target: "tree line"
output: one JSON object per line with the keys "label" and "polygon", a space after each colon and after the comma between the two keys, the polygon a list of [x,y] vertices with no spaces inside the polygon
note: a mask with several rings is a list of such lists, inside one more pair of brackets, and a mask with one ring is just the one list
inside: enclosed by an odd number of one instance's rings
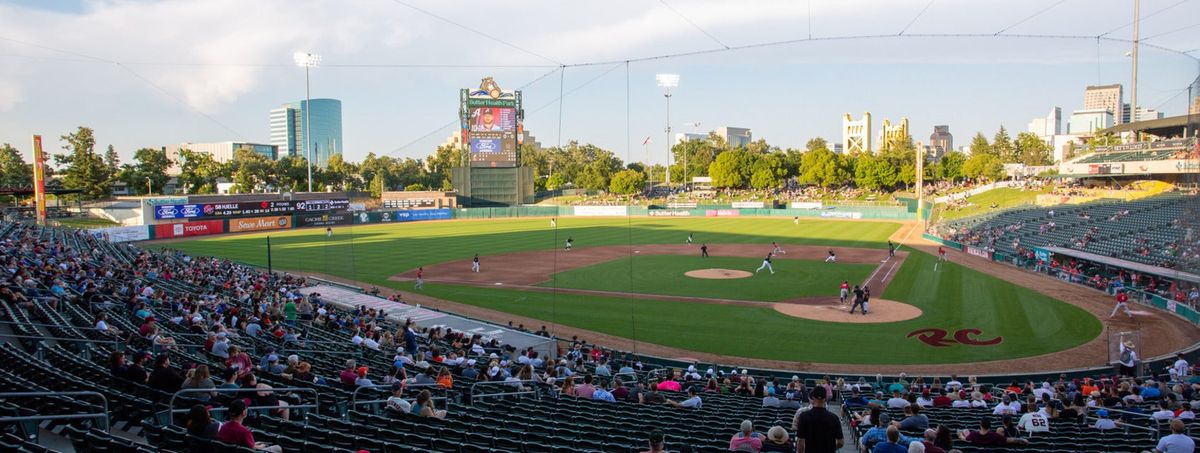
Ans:
{"label": "tree line", "polygon": [[[162,148],[142,148],[135,151],[132,162],[121,163],[112,145],[98,154],[93,129],[81,127],[60,137],[63,152],[53,154],[52,165],[47,165],[47,175],[57,175],[50,184],[83,191],[82,198],[87,200],[108,198],[115,183],[123,182],[133,195],[161,192],[171,178],[166,174],[171,165],[179,165],[178,189],[190,194],[216,194],[218,181],[231,181],[233,193],[246,193],[265,190],[307,191],[308,172],[306,160],[300,156],[284,156],[275,160],[249,149],[238,149],[230,162],[217,162],[210,154],[183,149],[176,163],[170,160]],[[852,186],[864,189],[886,191],[912,186],[916,178],[916,153],[911,138],[890,143],[886,152],[838,155],[830,150],[826,139],[809,139],[804,149],[781,149],[761,139],[739,147],[730,146],[715,132],[704,139],[674,144],[669,176],[674,184],[696,176],[711,176],[715,188],[769,189],[781,187],[791,177],[800,184],[834,188]],[[570,141],[565,147],[537,148],[525,143],[519,151],[521,165],[534,168],[537,191],[571,187],[621,194],[637,194],[650,182],[664,182],[668,169],[660,164],[625,163],[615,153],[592,144]],[[458,146],[442,145],[424,159],[400,158],[370,153],[360,162],[345,161],[341,154],[331,156],[325,168],[312,167],[314,190],[356,190],[369,192],[374,196],[393,190],[450,190],[451,168],[461,165],[464,151]],[[951,150],[936,162],[928,161],[924,167],[926,180],[996,180],[1004,178],[1003,164],[1050,165],[1050,147],[1032,133],[1021,133],[1013,140],[1002,126],[990,141],[980,132],[972,139],[970,156]],[[20,151],[8,144],[0,145],[0,187],[25,187],[31,184],[31,168]]]}

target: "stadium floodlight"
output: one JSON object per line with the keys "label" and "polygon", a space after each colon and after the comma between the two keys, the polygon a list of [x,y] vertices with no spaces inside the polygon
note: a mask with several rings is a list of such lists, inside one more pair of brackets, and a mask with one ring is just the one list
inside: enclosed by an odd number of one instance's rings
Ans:
{"label": "stadium floodlight", "polygon": [[296,65],[305,68],[306,86],[306,100],[304,106],[304,146],[306,154],[307,168],[308,192],[313,192],[312,181],[312,147],[310,141],[310,129],[309,112],[311,108],[311,102],[309,84],[309,69],[319,67],[321,60],[321,55],[309,52],[294,52],[293,58]]}
{"label": "stadium floodlight", "polygon": [[666,99],[667,115],[667,122],[665,130],[666,134],[667,158],[665,178],[668,189],[668,192],[671,186],[670,167],[672,163],[671,142],[670,103],[670,99],[672,95],[672,88],[678,87],[680,76],[677,74],[656,74],[656,81],[658,86],[664,88],[664,95]]}

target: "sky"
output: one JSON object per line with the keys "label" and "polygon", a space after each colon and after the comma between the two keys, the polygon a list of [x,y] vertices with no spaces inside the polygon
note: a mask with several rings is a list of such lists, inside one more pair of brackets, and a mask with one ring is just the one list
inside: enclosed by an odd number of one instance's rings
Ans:
{"label": "sky", "polygon": [[[61,151],[58,137],[82,125],[94,128],[99,148],[112,144],[127,161],[136,149],[177,143],[240,140],[267,143],[269,109],[305,97],[305,72],[291,61],[294,51],[321,53],[322,65],[310,72],[312,97],[342,99],[345,157],[356,162],[368,154],[423,158],[455,131],[459,88],[477,88],[482,77],[492,76],[503,89],[523,89],[527,128],[545,147],[576,140],[610,149],[626,161],[665,161],[667,110],[655,73],[677,73],[682,78],[671,99],[670,121],[675,132],[705,132],[721,126],[746,127],[775,146],[801,148],[813,136],[840,142],[842,115],[872,112],[876,131],[883,119],[908,118],[914,140],[927,142],[934,125],[948,124],[958,147],[980,130],[990,137],[1001,124],[1015,136],[1033,119],[1061,106],[1065,117],[1082,106],[1085,85],[1123,83],[1129,103],[1130,45],[1132,34],[1133,0],[1088,0],[979,2],[966,0],[761,0],[752,2],[704,0],[613,0],[593,3],[519,0],[495,3],[413,0],[0,0],[0,140],[30,154],[31,134],[44,135],[48,152]],[[1200,0],[1141,0],[1139,104],[1175,115],[1187,113],[1187,88],[1200,73]]]}

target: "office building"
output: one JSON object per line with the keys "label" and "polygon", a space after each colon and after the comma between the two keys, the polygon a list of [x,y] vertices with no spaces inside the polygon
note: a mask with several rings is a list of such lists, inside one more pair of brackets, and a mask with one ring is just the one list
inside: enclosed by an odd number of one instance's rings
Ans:
{"label": "office building", "polygon": [[1106,109],[1101,108],[1099,109],[1087,109],[1074,111],[1071,116],[1068,123],[1068,134],[1073,135],[1090,135],[1096,130],[1108,128],[1114,126],[1114,115]]}
{"label": "office building", "polygon": [[[306,120],[305,112],[309,101],[299,101],[285,104],[278,108],[270,111],[270,130],[271,144],[278,147],[279,156],[296,156],[310,158],[314,166],[325,167],[330,156],[343,153],[342,124],[342,107],[340,99],[311,99],[311,106]],[[306,135],[304,129],[305,121],[309,122],[309,130],[307,136],[312,152],[310,157],[309,148],[305,142]]]}
{"label": "office building", "polygon": [[1126,104],[1123,103],[1123,89],[1121,84],[1112,84],[1111,85],[1093,86],[1087,86],[1085,89],[1085,96],[1083,110],[1087,111],[1103,109],[1110,113],[1118,123],[1127,117],[1124,112]]}
{"label": "office building", "polygon": [[841,143],[829,143],[828,145],[828,149],[833,152],[839,154],[843,153],[844,151],[843,144]]}
{"label": "office building", "polygon": [[1047,116],[1032,119],[1028,126],[1028,132],[1035,134],[1044,141],[1050,142],[1050,137],[1062,134],[1062,111],[1060,107],[1053,107]]}
{"label": "office building", "polygon": [[730,149],[731,148],[746,147],[753,141],[751,132],[749,128],[729,127],[721,127],[716,130],[715,133],[724,139]]}
{"label": "office building", "polygon": [[865,112],[860,120],[856,120],[848,113],[844,115],[842,122],[842,144],[844,152],[852,154],[872,152],[871,113]]}
{"label": "office building", "polygon": [[708,139],[708,134],[692,133],[675,133],[675,144],[679,144],[683,143],[687,141],[703,141]]}
{"label": "office building", "polygon": [[181,174],[182,155],[181,151],[185,149],[197,153],[209,154],[215,162],[224,163],[232,161],[237,150],[245,148],[260,154],[271,160],[279,159],[279,148],[274,145],[243,142],[227,141],[225,142],[197,143],[187,142],[175,145],[168,145],[161,148],[172,163],[166,173],[171,176],[177,176]]}
{"label": "office building", "polygon": [[907,118],[902,118],[899,123],[893,125],[887,118],[883,121],[880,133],[878,151],[883,152],[887,151],[898,144],[908,143],[912,141],[909,132],[909,124]]}
{"label": "office building", "polygon": [[1145,121],[1163,118],[1166,117],[1164,113],[1151,108],[1147,108],[1139,106],[1136,110],[1137,110],[1137,116],[1135,121]]}
{"label": "office building", "polygon": [[1196,96],[1190,106],[1188,112],[1192,115],[1200,114],[1200,96]]}
{"label": "office building", "polygon": [[935,125],[933,134],[931,134],[929,143],[930,151],[929,155],[934,155],[938,156],[933,160],[940,160],[941,156],[953,149],[953,137],[949,130],[949,125]]}

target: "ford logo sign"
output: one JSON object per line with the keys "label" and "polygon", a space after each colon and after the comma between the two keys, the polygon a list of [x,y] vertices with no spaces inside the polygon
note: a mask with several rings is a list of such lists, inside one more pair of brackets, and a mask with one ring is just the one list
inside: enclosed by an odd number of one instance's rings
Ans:
{"label": "ford logo sign", "polygon": [[160,206],[158,210],[159,216],[166,218],[174,217],[176,214],[176,207],[167,205],[169,206]]}
{"label": "ford logo sign", "polygon": [[196,217],[200,215],[200,210],[197,206],[191,205],[185,205],[182,210],[182,215],[185,217]]}
{"label": "ford logo sign", "polygon": [[481,140],[477,142],[476,148],[478,152],[494,152],[496,149],[496,142],[492,140]]}

